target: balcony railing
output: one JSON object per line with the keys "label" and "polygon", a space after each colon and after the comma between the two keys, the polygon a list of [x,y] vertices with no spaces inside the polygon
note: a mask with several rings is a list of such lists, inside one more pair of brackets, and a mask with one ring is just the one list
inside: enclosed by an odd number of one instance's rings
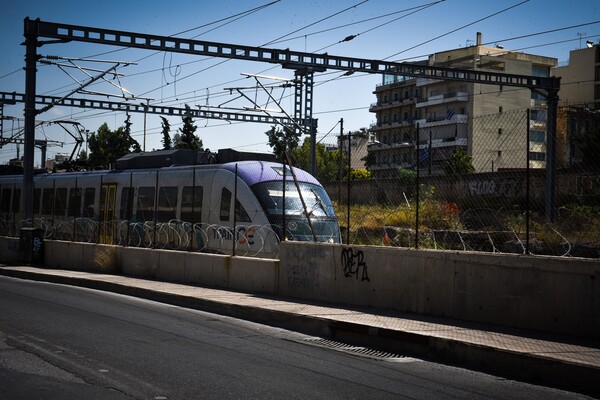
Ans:
{"label": "balcony railing", "polygon": [[417,103],[419,107],[421,107],[433,105],[453,102],[457,101],[464,102],[468,101],[468,92],[447,92],[447,93],[431,96],[425,99],[419,99]]}
{"label": "balcony railing", "polygon": [[468,114],[453,114],[449,119],[447,115],[441,115],[433,117],[429,117],[425,119],[416,120],[414,124],[418,123],[422,127],[426,126],[430,124],[437,125],[443,125],[447,123],[450,124],[460,123],[464,123],[468,122]]}
{"label": "balcony railing", "polygon": [[409,98],[405,98],[397,100],[371,103],[370,106],[370,111],[373,111],[382,109],[389,108],[402,105],[413,104],[417,102],[417,99],[413,97],[407,97]]}

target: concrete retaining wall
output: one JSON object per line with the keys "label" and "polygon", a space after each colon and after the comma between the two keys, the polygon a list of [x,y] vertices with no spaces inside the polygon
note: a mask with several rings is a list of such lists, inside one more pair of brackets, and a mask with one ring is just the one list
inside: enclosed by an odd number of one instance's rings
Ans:
{"label": "concrete retaining wall", "polygon": [[281,253],[279,294],[360,306],[370,306],[428,315],[591,338],[600,339],[600,264],[597,260],[503,254],[456,252],[365,246],[347,246],[319,244],[283,243]]}
{"label": "concrete retaining wall", "polygon": [[[281,244],[280,260],[274,260],[162,250],[55,241],[45,241],[45,265],[49,267],[109,273],[118,273],[175,282],[180,282],[358,306],[367,306],[427,315],[590,338],[600,339],[600,263],[596,260],[569,258],[405,249],[388,247],[356,246],[286,242]],[[0,237],[0,262],[14,263],[19,261],[18,239]]]}

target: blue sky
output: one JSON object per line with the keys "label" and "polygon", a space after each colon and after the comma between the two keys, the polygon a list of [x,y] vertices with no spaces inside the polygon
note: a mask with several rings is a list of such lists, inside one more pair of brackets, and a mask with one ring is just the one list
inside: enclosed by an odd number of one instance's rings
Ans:
{"label": "blue sky", "polygon": [[[273,2],[269,0],[173,1],[49,1],[25,0],[5,3],[0,19],[1,34],[0,92],[24,92],[24,72],[23,19],[29,17],[47,21],[168,36],[183,32],[179,37],[227,43],[290,49],[372,59],[403,60],[423,59],[430,53],[472,45],[478,32],[482,32],[484,43],[501,44],[507,49],[557,58],[559,62],[568,61],[569,51],[585,46],[586,40],[600,41],[600,0],[552,0],[447,0],[397,1],[389,0],[282,0]],[[137,63],[120,69],[119,84],[139,98],[150,98],[151,103],[181,107],[185,104],[193,106],[251,107],[249,100],[236,98],[226,88],[254,86],[254,81],[241,75],[246,72],[292,79],[293,72],[279,67],[260,63],[187,56],[80,43],[43,45],[38,54],[80,58],[87,57]],[[328,71],[315,76],[313,116],[318,119],[318,139],[324,143],[335,143],[335,135],[339,134],[339,120],[344,118],[344,131],[367,127],[376,120],[367,108],[377,100],[372,92],[381,79],[378,75],[356,75],[341,79],[342,72]],[[264,133],[271,126],[251,123],[239,124],[216,120],[196,120],[197,132],[205,147],[214,150],[231,147],[243,151],[269,151]],[[71,120],[81,123],[87,130],[94,131],[105,121],[112,130],[123,125],[125,114],[56,107],[38,116],[38,121]],[[76,86],[73,78],[82,81],[88,78],[77,70],[70,71],[72,78],[54,66],[39,65],[37,94],[63,95]],[[48,158],[58,153],[71,154],[73,141],[58,125],[41,124],[35,136],[66,144],[48,148]],[[4,121],[4,137],[23,127],[23,104],[4,107],[4,115],[15,119]],[[147,118],[146,149],[161,148],[160,117],[150,114]],[[293,99],[290,90],[277,89],[272,92],[288,113],[293,114]],[[136,140],[143,143],[143,115],[132,115],[132,131]],[[8,145],[0,149],[0,164],[16,156],[16,146]],[[266,94],[251,90],[247,96],[265,105]],[[92,88],[98,91],[118,93],[114,87],[102,82]],[[77,62],[81,66],[106,69],[109,64]],[[170,118],[173,134],[181,123],[180,118]],[[35,151],[35,165],[39,164],[39,152]],[[343,42],[349,35],[355,35],[354,40]],[[262,84],[274,82],[261,79]]]}

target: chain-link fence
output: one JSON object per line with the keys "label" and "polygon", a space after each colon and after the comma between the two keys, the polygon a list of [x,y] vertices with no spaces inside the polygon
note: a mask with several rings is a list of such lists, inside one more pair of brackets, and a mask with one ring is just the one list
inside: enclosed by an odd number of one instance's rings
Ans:
{"label": "chain-link fence", "polygon": [[323,187],[309,174],[296,168],[290,168],[281,163],[254,161],[236,161],[223,164],[188,165],[159,168],[152,163],[177,160],[178,154],[167,152],[152,154],[153,159],[144,160],[144,153],[133,161],[131,169],[45,174],[34,179],[33,221],[23,221],[20,208],[22,176],[0,177],[0,235],[18,236],[24,227],[41,228],[45,239],[85,242],[115,245],[203,252],[269,258],[278,258],[281,240],[339,242],[340,234],[334,209]]}
{"label": "chain-link fence", "polygon": [[[46,238],[144,247],[216,252],[248,256],[277,257],[280,240],[339,241],[339,226],[343,243],[527,254],[543,254],[598,258],[600,252],[600,111],[583,106],[560,107],[557,120],[555,173],[547,173],[547,114],[544,108],[505,112],[473,118],[448,115],[412,123],[393,124],[371,136],[366,130],[343,135],[328,134],[317,138],[315,177],[322,183],[333,204],[333,208],[319,186],[310,186],[311,178],[304,176],[300,185],[293,181],[290,169],[279,164],[271,186],[265,185],[264,198],[254,193],[239,194],[232,174],[215,189],[216,178],[202,183],[200,168],[191,167],[185,172],[174,173],[159,169],[140,172],[93,173],[77,175],[52,174],[36,182],[34,193],[34,221],[25,224],[20,217],[21,180],[3,184],[0,199],[0,234],[17,236],[22,225],[43,228]],[[293,153],[292,164],[310,171],[310,147],[307,142]],[[245,164],[243,174],[253,170],[252,164]],[[258,219],[259,211],[270,215]]]}
{"label": "chain-link fence", "polygon": [[[557,120],[556,149],[556,173],[548,174],[546,169],[548,149],[546,112],[544,108],[506,112],[473,118],[440,118],[417,125],[386,129],[367,140],[361,134],[351,135],[350,167],[355,170],[363,167],[369,173],[352,172],[348,180],[348,165],[344,169],[343,179],[323,181],[335,205],[345,243],[458,250],[587,257],[600,258],[600,112],[584,107],[561,107]],[[348,138],[331,138],[325,146],[332,149],[341,146],[343,153],[348,154]]]}

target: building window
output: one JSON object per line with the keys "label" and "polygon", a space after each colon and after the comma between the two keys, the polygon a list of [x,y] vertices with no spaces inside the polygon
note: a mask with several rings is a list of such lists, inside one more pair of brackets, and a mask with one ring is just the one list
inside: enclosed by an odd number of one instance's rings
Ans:
{"label": "building window", "polygon": [[546,121],[547,119],[547,114],[546,110],[531,110],[530,117],[531,120],[536,121]]}
{"label": "building window", "polygon": [[541,152],[529,152],[529,157],[531,161],[545,161],[545,153]]}
{"label": "building window", "polygon": [[532,68],[532,76],[541,77],[549,77],[550,75],[550,67],[534,66]]}
{"label": "building window", "polygon": [[531,130],[530,133],[530,141],[533,142],[537,142],[544,143],[545,141],[545,132],[543,131],[535,130]]}

